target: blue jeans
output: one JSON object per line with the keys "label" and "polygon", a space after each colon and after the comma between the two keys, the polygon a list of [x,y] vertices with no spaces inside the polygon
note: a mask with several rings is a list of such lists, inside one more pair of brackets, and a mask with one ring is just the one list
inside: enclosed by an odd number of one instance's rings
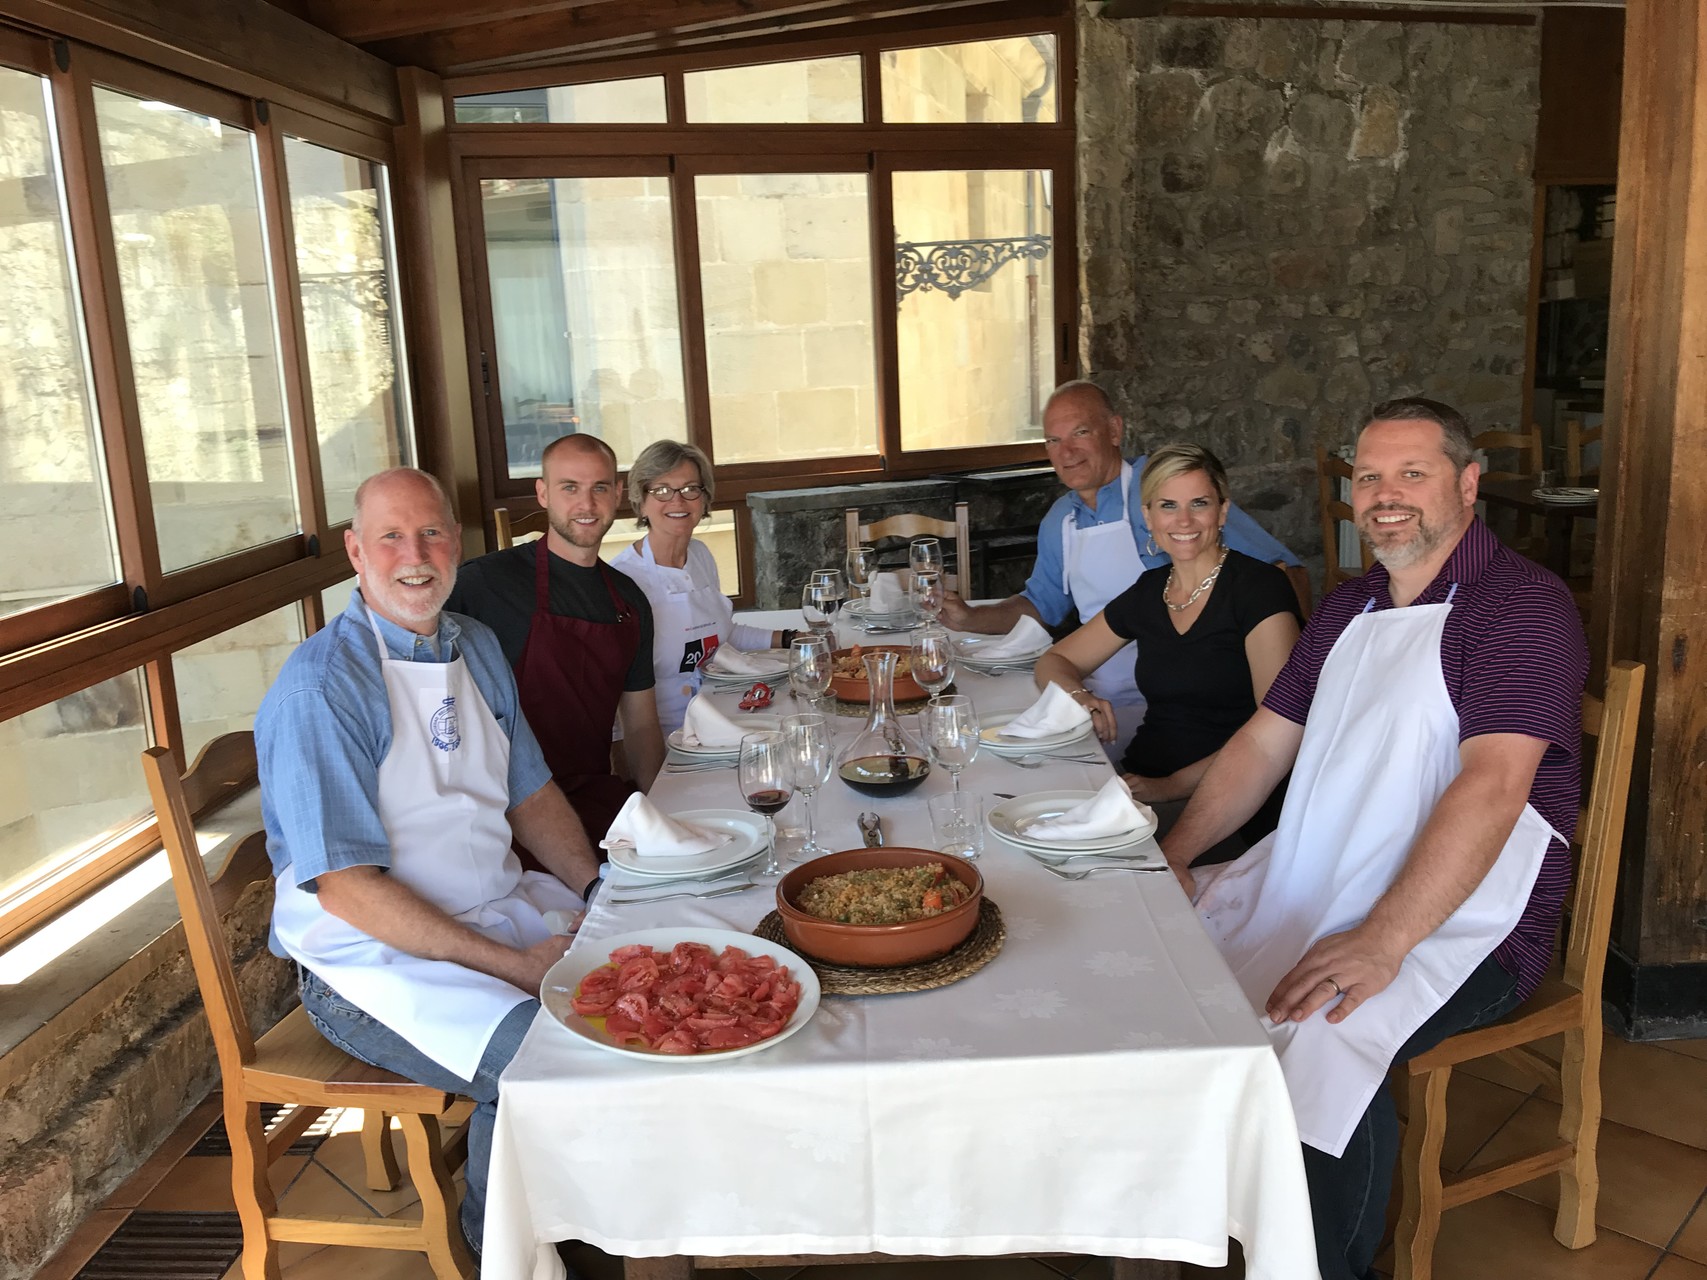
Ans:
{"label": "blue jeans", "polygon": [[301,1001],[310,1020],[328,1041],[356,1058],[419,1083],[472,1098],[477,1104],[469,1122],[465,1188],[460,1217],[464,1236],[477,1256],[480,1252],[492,1137],[497,1105],[499,1076],[515,1055],[540,1006],[537,1000],[525,1000],[508,1014],[490,1038],[473,1079],[463,1079],[426,1056],[392,1030],[353,1005],[314,974],[298,966]]}
{"label": "blue jeans", "polygon": [[[1372,1264],[1381,1239],[1399,1148],[1399,1131],[1395,1102],[1388,1088],[1379,1088],[1338,1159],[1305,1144],[1303,1148],[1321,1280],[1373,1280]],[[1404,1062],[1432,1048],[1450,1036],[1497,1020],[1518,1005],[1517,980],[1490,955],[1400,1049],[1394,1062]]]}

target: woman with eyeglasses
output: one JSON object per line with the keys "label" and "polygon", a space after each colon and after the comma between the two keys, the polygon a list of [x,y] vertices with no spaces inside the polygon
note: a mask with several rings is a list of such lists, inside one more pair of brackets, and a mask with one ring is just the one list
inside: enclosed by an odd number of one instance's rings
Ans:
{"label": "woman with eyeglasses", "polygon": [[716,562],[709,548],[692,535],[710,511],[713,499],[712,468],[704,452],[691,444],[661,439],[643,450],[628,470],[629,498],[644,536],[612,560],[612,567],[632,577],[644,590],[652,606],[657,705],[660,728],[667,734],[681,725],[686,706],[700,685],[699,668],[725,642],[742,649],[786,648],[791,634],[735,624],[731,601],[722,593]]}

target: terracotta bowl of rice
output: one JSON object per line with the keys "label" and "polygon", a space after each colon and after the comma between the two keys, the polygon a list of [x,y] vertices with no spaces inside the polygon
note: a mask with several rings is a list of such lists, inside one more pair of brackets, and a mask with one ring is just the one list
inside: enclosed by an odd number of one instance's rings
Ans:
{"label": "terracotta bowl of rice", "polygon": [[833,651],[831,692],[840,702],[870,704],[871,686],[861,658],[866,654],[888,651],[897,654],[896,673],[893,679],[893,698],[899,703],[927,698],[927,691],[910,675],[911,645],[858,645]]}
{"label": "terracotta bowl of rice", "polygon": [[[963,859],[925,849],[894,847],[844,851],[820,857],[790,870],[777,885],[777,907],[789,945],[808,956],[834,964],[864,967],[894,967],[935,959],[956,948],[971,934],[978,920],[984,884],[977,868]],[[862,920],[896,918],[920,911],[930,914],[896,923],[855,923]],[[925,870],[934,863],[941,873]]]}

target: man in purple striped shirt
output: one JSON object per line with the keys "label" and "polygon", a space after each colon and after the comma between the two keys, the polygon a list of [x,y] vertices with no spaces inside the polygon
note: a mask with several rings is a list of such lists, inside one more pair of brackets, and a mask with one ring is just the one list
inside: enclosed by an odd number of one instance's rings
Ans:
{"label": "man in purple striped shirt", "polygon": [[[1550,961],[1570,871],[1567,845],[1579,804],[1580,697],[1588,665],[1584,637],[1568,591],[1557,577],[1505,548],[1474,515],[1478,471],[1464,418],[1444,403],[1410,397],[1377,406],[1360,437],[1353,475],[1353,508],[1379,564],[1325,597],[1256,714],[1219,754],[1183,816],[1162,842],[1165,853],[1251,997],[1265,1007],[1300,1118],[1322,1277],[1333,1280],[1370,1277],[1398,1147],[1394,1103],[1377,1078],[1381,1060],[1405,1061],[1457,1032],[1501,1017],[1533,991]],[[1243,823],[1290,769],[1293,777],[1279,832],[1236,863],[1194,879],[1190,862]],[[1348,1068],[1341,1101],[1322,1101],[1341,1062],[1339,1039],[1373,1062]],[[1342,1122],[1316,1123],[1336,1105],[1347,1113]],[[1429,995],[1443,972],[1459,976]],[[1505,894],[1505,916],[1488,901]]]}

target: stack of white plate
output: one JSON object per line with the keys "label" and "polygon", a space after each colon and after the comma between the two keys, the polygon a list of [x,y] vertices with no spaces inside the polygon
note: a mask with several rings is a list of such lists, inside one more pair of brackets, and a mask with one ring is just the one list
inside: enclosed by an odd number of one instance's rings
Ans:
{"label": "stack of white plate", "polygon": [[881,634],[907,631],[921,624],[925,619],[911,604],[897,610],[885,611],[874,610],[868,600],[848,601],[842,608],[842,615],[857,628],[868,633]]}
{"label": "stack of white plate", "polygon": [[1037,661],[1051,647],[1045,642],[1033,652],[999,657],[984,657],[979,653],[1004,637],[993,636],[965,636],[956,639],[955,645],[958,661],[968,669],[987,674],[998,674],[1010,671],[1031,670]]}
{"label": "stack of white plate", "polygon": [[1001,728],[1019,715],[1019,711],[982,713],[981,718],[980,744],[983,748],[1001,754],[1022,755],[1053,751],[1085,739],[1090,732],[1090,725],[1071,730],[1039,737],[1006,737],[1000,732]]}
{"label": "stack of white plate", "polygon": [[700,671],[705,682],[717,687],[738,687],[744,689],[757,680],[772,684],[779,679],[786,679],[789,671],[789,652],[779,649],[749,650],[745,656],[765,665],[766,670],[756,674],[725,672],[717,669],[715,655]]}
{"label": "stack of white plate", "polygon": [[764,849],[766,830],[764,819],[758,815],[738,810],[690,810],[670,814],[674,820],[694,826],[730,834],[733,840],[703,854],[649,859],[639,856],[635,849],[621,846],[608,850],[609,862],[625,874],[621,879],[613,878],[613,886],[624,882],[631,886],[638,882],[648,884],[699,878],[740,865],[756,857]]}
{"label": "stack of white plate", "polygon": [[1599,489],[1595,487],[1541,487],[1532,491],[1534,497],[1546,503],[1554,505],[1592,505],[1598,502]]}
{"label": "stack of white plate", "polygon": [[[740,748],[739,743],[720,745],[702,744],[688,745],[683,742],[683,731],[679,728],[667,734],[666,741],[668,747],[682,756],[700,760],[734,759],[739,756]],[[778,731],[781,727],[781,718],[773,714],[736,712],[731,717],[736,725],[748,733]]]}
{"label": "stack of white plate", "polygon": [[1138,866],[1166,867],[1159,848],[1150,837],[1155,833],[1153,824],[1141,823],[1130,831],[1114,835],[1071,841],[1033,839],[1021,833],[1020,826],[1035,821],[1058,817],[1097,794],[1088,790],[1060,790],[1034,793],[1003,802],[986,813],[986,825],[991,832],[1040,861],[1055,862],[1090,854],[1103,858],[1127,860]]}

